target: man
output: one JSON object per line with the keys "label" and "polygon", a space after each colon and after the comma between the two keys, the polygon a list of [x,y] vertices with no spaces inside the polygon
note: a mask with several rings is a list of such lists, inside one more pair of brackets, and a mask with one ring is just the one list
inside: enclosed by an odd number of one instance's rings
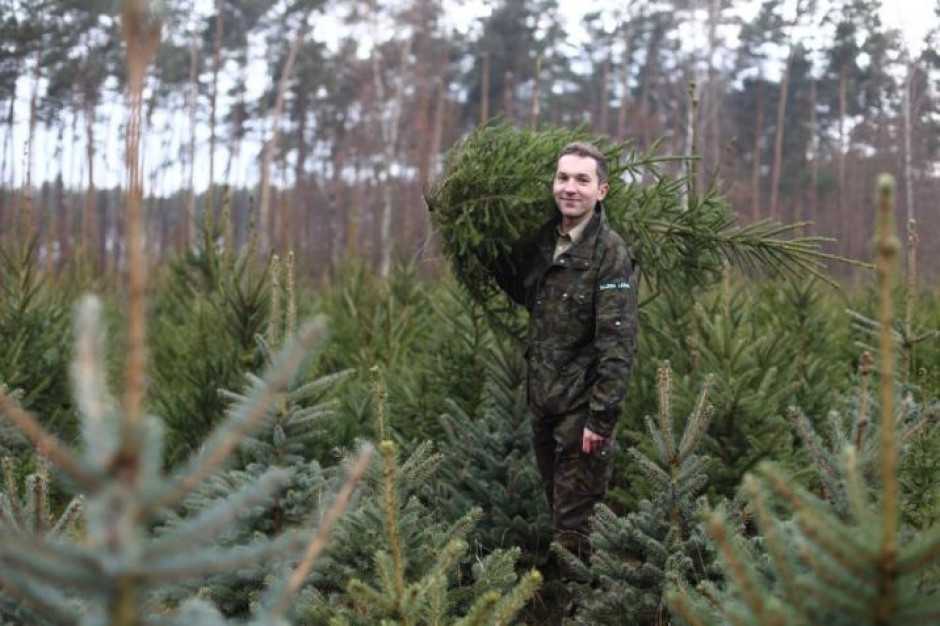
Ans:
{"label": "man", "polygon": [[586,562],[590,554],[588,522],[596,503],[604,496],[610,476],[614,428],[627,387],[636,347],[636,291],[630,254],[621,237],[606,224],[601,203],[609,191],[606,159],[595,146],[577,141],[563,148],[557,160],[552,192],[559,213],[508,261],[494,271],[498,283],[513,300],[526,306],[530,314],[527,352],[527,402],[533,413],[533,446],[550,505],[554,539]]}

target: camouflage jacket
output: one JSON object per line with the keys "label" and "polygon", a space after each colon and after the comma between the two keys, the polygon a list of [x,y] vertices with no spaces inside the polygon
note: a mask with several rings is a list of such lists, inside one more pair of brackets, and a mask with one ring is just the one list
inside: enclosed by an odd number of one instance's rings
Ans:
{"label": "camouflage jacket", "polygon": [[527,400],[536,415],[557,415],[587,409],[591,412],[586,427],[603,436],[609,436],[613,431],[627,387],[636,349],[637,318],[637,297],[631,255],[621,237],[608,226],[599,205],[578,242],[554,260],[558,218],[546,224],[505,263],[494,272],[498,284],[516,302],[525,306],[530,314],[526,355],[527,367]]}

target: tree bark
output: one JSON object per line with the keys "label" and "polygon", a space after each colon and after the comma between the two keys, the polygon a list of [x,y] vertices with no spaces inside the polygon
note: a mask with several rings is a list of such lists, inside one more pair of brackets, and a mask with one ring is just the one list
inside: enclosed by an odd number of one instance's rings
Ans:
{"label": "tree bark", "polygon": [[761,190],[760,181],[761,159],[761,141],[763,129],[763,88],[761,80],[759,78],[756,87],[756,115],[754,137],[752,172],[751,180],[752,220],[757,222],[760,218],[761,210]]}
{"label": "tree bark", "polygon": [[8,221],[10,217],[8,213],[8,195],[14,189],[13,180],[13,159],[10,157],[10,178],[7,182],[8,154],[12,153],[13,148],[12,139],[15,120],[16,79],[12,83],[12,88],[7,118],[7,131],[4,138],[2,161],[0,168],[0,186],[5,187],[0,193],[0,232],[5,233],[11,230],[8,226]]}
{"label": "tree bark", "polygon": [[621,95],[620,104],[618,109],[617,130],[616,137],[622,141],[626,139],[626,126],[629,97],[629,84],[630,68],[632,60],[632,41],[629,21],[625,19],[622,26],[623,30],[624,46],[624,56],[621,68]]}
{"label": "tree bark", "polygon": [[506,71],[504,75],[503,91],[502,95],[503,103],[503,113],[507,121],[510,122],[513,120],[513,102],[514,82],[513,73],[510,71]]}
{"label": "tree bark", "polygon": [[770,204],[770,213],[771,219],[778,220],[780,217],[778,213],[779,188],[782,166],[782,148],[785,125],[785,115],[788,96],[790,72],[795,52],[795,46],[791,46],[785,66],[781,81],[776,120],[774,151],[773,159]]}
{"label": "tree bark", "polygon": [[915,68],[913,62],[908,64],[907,75],[904,85],[903,102],[903,130],[904,152],[904,174],[905,200],[907,224],[912,223],[916,218],[913,193],[912,138],[913,119],[912,114],[912,93]]}
{"label": "tree bark", "polygon": [[[388,276],[391,270],[393,244],[391,235],[392,195],[391,164],[395,161],[398,145],[400,122],[403,106],[406,70],[411,48],[411,39],[406,39],[402,42],[399,52],[400,65],[396,73],[395,91],[390,101],[387,98],[382,72],[383,55],[376,35],[372,53],[372,67],[380,134],[382,140],[383,158],[376,173],[377,183],[381,186],[382,208],[378,232],[378,247],[380,252],[379,269],[380,276]],[[376,7],[372,5],[373,31],[378,32]]]}
{"label": "tree bark", "polygon": [[271,135],[264,145],[261,168],[261,182],[259,212],[260,248],[262,252],[269,250],[271,244],[270,221],[270,204],[271,200],[270,179],[270,168],[279,138],[279,126],[285,103],[286,90],[299,49],[309,30],[309,19],[314,9],[310,9],[305,15],[295,33],[280,75],[273,115]]}
{"label": "tree bark", "polygon": [[92,254],[95,244],[95,230],[94,226],[95,198],[96,193],[94,175],[95,143],[95,123],[96,103],[93,95],[86,92],[85,109],[84,115],[85,119],[86,147],[86,166],[87,180],[82,220],[81,251],[81,261],[87,265],[93,262]]}
{"label": "tree bark", "polygon": [[609,87],[612,59],[611,42],[607,42],[607,53],[602,64],[601,80],[602,80],[600,100],[599,129],[601,133],[607,134],[609,126],[609,100],[610,98]]}
{"label": "tree bark", "polygon": [[36,63],[33,76],[34,82],[30,100],[27,148],[25,163],[25,175],[22,196],[23,200],[19,211],[21,234],[30,237],[34,234],[35,225],[34,220],[32,185],[32,174],[35,138],[35,133],[38,122],[38,96],[41,73],[42,46],[41,42],[36,53]]}
{"label": "tree bark", "polygon": [[714,61],[715,53],[718,48],[717,29],[721,11],[722,0],[711,0],[709,4],[708,30],[709,50],[707,66],[708,78],[708,88],[706,92],[706,103],[709,133],[703,133],[703,141],[709,141],[709,146],[703,146],[702,154],[710,153],[711,157],[709,171],[717,172],[721,165],[721,140],[720,109],[721,92],[718,82],[718,74]]}
{"label": "tree bark", "polygon": [[301,243],[295,232],[294,224],[296,215],[312,210],[310,206],[306,173],[305,168],[308,150],[307,137],[307,89],[302,89],[298,95],[299,101],[297,105],[299,112],[297,135],[297,159],[295,167],[294,184],[294,190],[291,205],[288,212],[286,227],[286,239],[285,244],[288,251],[293,250]]}
{"label": "tree bark", "polygon": [[232,169],[235,158],[240,151],[241,139],[243,132],[243,111],[245,107],[245,86],[248,76],[247,68],[248,64],[248,50],[246,46],[242,53],[242,61],[240,69],[239,91],[238,100],[232,115],[232,128],[230,133],[229,152],[226,168],[225,179],[228,185],[233,186],[232,175]]}
{"label": "tree bark", "polygon": [[[190,123],[189,130],[189,139],[187,159],[188,167],[188,187],[185,220],[184,245],[185,249],[191,249],[195,240],[195,228],[196,212],[194,179],[195,173],[195,159],[198,93],[198,39],[194,31],[190,43],[190,67],[188,89],[187,93],[188,99],[188,114]],[[190,7],[190,17],[194,20],[194,2]]]}
{"label": "tree bark", "polygon": [[481,72],[481,85],[480,108],[480,116],[481,114],[480,124],[485,125],[489,119],[489,105],[490,59],[488,51],[484,51],[482,55]]}
{"label": "tree bark", "polygon": [[344,226],[347,220],[342,219],[350,209],[345,201],[344,184],[342,173],[346,166],[346,121],[344,119],[335,124],[335,130],[333,141],[331,196],[331,203],[333,210],[329,213],[332,221],[332,236],[327,238],[329,242],[329,253],[330,265],[334,268],[338,267],[341,261],[341,257]]}
{"label": "tree bark", "polygon": [[212,84],[210,96],[210,121],[209,180],[206,204],[207,218],[213,214],[214,206],[215,166],[216,138],[216,114],[218,87],[218,79],[221,67],[221,46],[224,33],[224,0],[216,0],[216,29],[213,47],[213,69]]}
{"label": "tree bark", "polygon": [[427,156],[427,164],[428,170],[433,172],[435,170],[438,157],[441,153],[443,137],[444,119],[446,114],[447,104],[446,96],[447,92],[447,85],[446,78],[442,72],[438,79],[437,94],[434,117],[432,138]]}
{"label": "tree bark", "polygon": [[818,119],[817,102],[818,97],[817,92],[817,81],[812,79],[810,89],[810,122],[812,137],[811,141],[812,149],[812,159],[810,176],[809,205],[809,218],[812,223],[814,231],[818,231],[818,187],[820,148],[820,132]]}
{"label": "tree bark", "polygon": [[537,129],[540,115],[540,78],[542,63],[542,57],[540,54],[536,60],[533,88],[532,103],[530,117],[530,125],[533,130]]}
{"label": "tree bark", "polygon": [[[838,131],[839,135],[838,160],[838,208],[840,228],[839,232],[847,235],[849,224],[845,196],[847,192],[846,185],[846,141],[845,122],[847,114],[847,66],[844,61],[840,70],[839,89],[839,112]],[[841,254],[847,255],[848,251],[844,235],[841,242]]]}

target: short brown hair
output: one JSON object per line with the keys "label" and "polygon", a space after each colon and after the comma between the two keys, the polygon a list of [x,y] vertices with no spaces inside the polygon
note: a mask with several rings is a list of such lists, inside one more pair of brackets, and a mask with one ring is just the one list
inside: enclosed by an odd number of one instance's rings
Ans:
{"label": "short brown hair", "polygon": [[601,151],[595,145],[582,141],[576,141],[568,144],[559,152],[556,162],[566,155],[576,155],[582,157],[589,157],[595,160],[598,179],[601,184],[607,181],[608,173],[608,168],[606,159]]}

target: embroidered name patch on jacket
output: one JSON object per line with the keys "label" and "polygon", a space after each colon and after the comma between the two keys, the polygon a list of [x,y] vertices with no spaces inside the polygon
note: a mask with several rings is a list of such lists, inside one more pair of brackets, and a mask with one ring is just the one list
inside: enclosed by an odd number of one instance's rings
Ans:
{"label": "embroidered name patch on jacket", "polygon": [[623,282],[615,283],[605,283],[600,285],[599,290],[602,291],[614,289],[630,289],[631,287],[630,282]]}

